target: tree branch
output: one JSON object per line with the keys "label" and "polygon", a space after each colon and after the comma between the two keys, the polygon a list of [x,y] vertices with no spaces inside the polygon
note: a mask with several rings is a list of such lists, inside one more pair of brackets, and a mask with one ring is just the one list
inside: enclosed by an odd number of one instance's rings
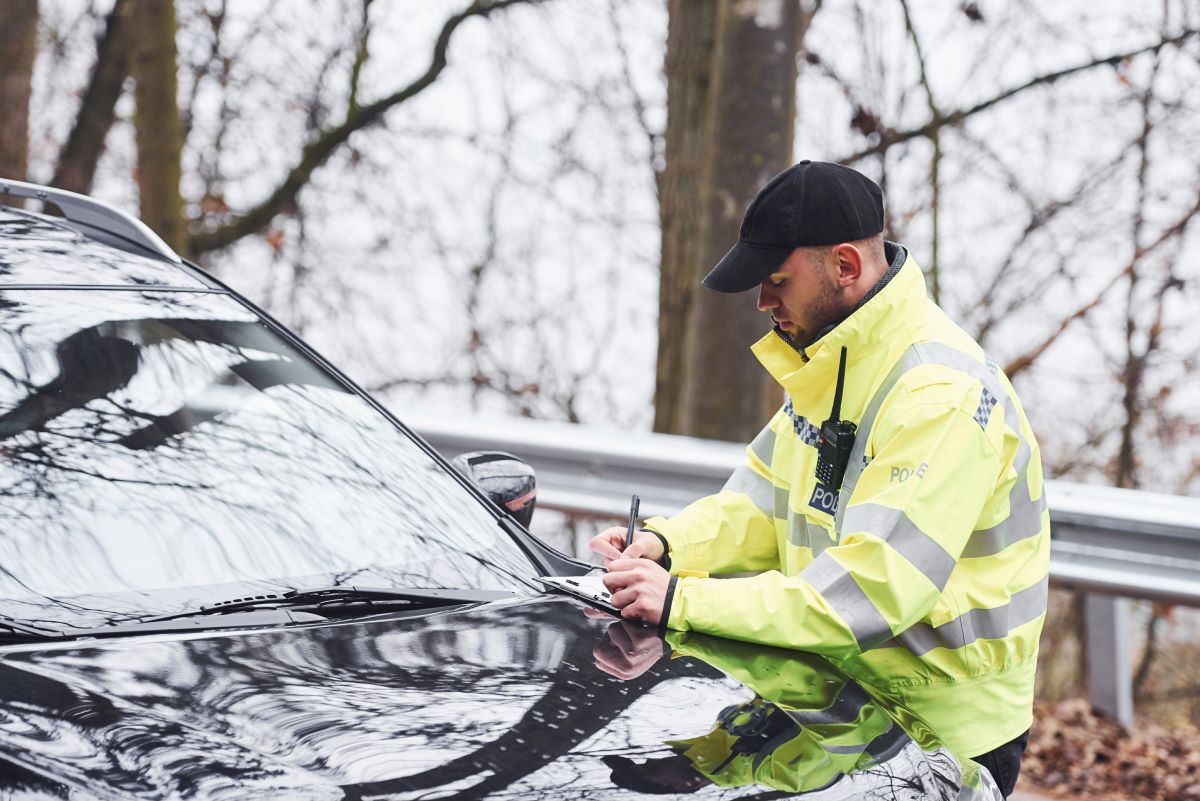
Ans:
{"label": "tree branch", "polygon": [[964,135],[963,140],[977,147],[1008,174],[1008,190],[1024,199],[1029,209],[1029,218],[1015,242],[1008,246],[1005,258],[995,270],[988,284],[979,295],[973,309],[985,314],[974,334],[976,340],[983,343],[997,323],[1028,302],[1037,291],[1036,287],[1030,287],[1017,293],[1001,306],[998,302],[1001,288],[1011,276],[1019,254],[1028,252],[1027,244],[1033,236],[1051,223],[1061,213],[1072,208],[1092,193],[1095,187],[1113,175],[1129,155],[1129,148],[1121,149],[1113,159],[1091,170],[1070,193],[1058,193],[1066,199],[1053,199],[1038,205],[1020,185],[1015,174],[982,142],[969,135]]}
{"label": "tree branch", "polygon": [[349,109],[345,120],[339,125],[323,132],[303,149],[300,160],[270,196],[257,206],[212,230],[194,233],[191,239],[191,252],[196,255],[225,247],[242,238],[264,229],[278,213],[295,203],[298,194],[308,183],[314,171],[325,163],[334,152],[356,132],[379,122],[387,111],[411,99],[432,85],[447,65],[447,53],[453,33],[463,22],[473,17],[486,17],[494,12],[514,5],[539,2],[543,0],[475,0],[466,9],[448,19],[438,35],[429,65],[424,73],[406,86],[390,95],[367,105]]}
{"label": "tree branch", "polygon": [[648,120],[646,105],[634,82],[630,68],[631,58],[624,41],[624,32],[621,25],[615,0],[610,0],[607,11],[609,23],[619,59],[621,78],[628,93],[638,127],[648,144],[649,165],[651,174],[655,176],[655,201],[660,202],[661,189],[659,185],[661,181],[659,165],[664,135],[654,131]]}
{"label": "tree branch", "polygon": [[362,70],[365,66],[369,56],[368,43],[371,31],[370,16],[370,6],[374,0],[363,0],[361,11],[361,23],[359,28],[354,61],[352,66],[350,80],[350,94],[348,102],[347,117],[359,108],[359,102],[358,95]]}
{"label": "tree branch", "polygon": [[969,117],[986,110],[1028,90],[1038,86],[1052,84],[1066,77],[1103,65],[1114,66],[1127,59],[1148,53],[1156,53],[1168,46],[1178,45],[1199,34],[1200,30],[1189,29],[1175,36],[1135,50],[1108,56],[1037,77],[965,109],[960,109],[931,120],[921,127],[899,131],[886,128],[881,134],[880,141],[872,146],[836,160],[847,165],[855,163],[867,157],[880,154],[897,144],[920,138],[929,138],[945,127],[958,125]]}
{"label": "tree branch", "polygon": [[[930,165],[931,207],[931,221],[930,266],[926,274],[930,277],[931,296],[935,303],[940,302],[939,237],[940,229],[940,171],[942,152],[939,129],[934,130],[931,140],[933,144]],[[907,0],[900,0],[906,27],[916,55],[919,71],[920,82],[925,93],[930,114],[934,123],[944,118],[943,114],[935,99],[934,93],[927,74],[926,61]]]}
{"label": "tree branch", "polygon": [[129,3],[125,0],[117,0],[106,19],[105,32],[98,42],[96,62],[72,129],[60,154],[52,182],[54,186],[85,194],[90,192],[97,163],[103,150],[106,137],[115,119],[115,107],[129,69],[128,12]]}
{"label": "tree branch", "polygon": [[1081,306],[1061,321],[1056,330],[1041,341],[1038,345],[1008,363],[1004,369],[1005,374],[1011,379],[1027,368],[1059,338],[1073,322],[1084,317],[1094,308],[1100,304],[1109,291],[1118,284],[1121,279],[1132,274],[1139,262],[1167,242],[1184,232],[1188,225],[1200,211],[1200,194],[1196,201],[1177,222],[1167,229],[1151,244],[1143,248],[1138,248],[1130,262],[1120,271],[1089,301]]}

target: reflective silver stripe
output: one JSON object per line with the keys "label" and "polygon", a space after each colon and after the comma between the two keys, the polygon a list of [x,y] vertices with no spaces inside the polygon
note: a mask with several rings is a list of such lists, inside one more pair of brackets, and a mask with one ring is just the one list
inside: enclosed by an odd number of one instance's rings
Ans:
{"label": "reflective silver stripe", "polygon": [[824,743],[820,743],[820,747],[824,750],[832,754],[857,754],[865,752],[870,743],[844,745]]}
{"label": "reflective silver stripe", "polygon": [[1012,595],[1009,604],[989,609],[973,609],[955,619],[936,627],[923,622],[914,625],[893,639],[876,646],[881,648],[902,646],[918,657],[938,647],[957,649],[981,639],[998,639],[1006,637],[1013,629],[1030,622],[1046,612],[1047,606],[1048,580],[1048,575],[1037,583]]}
{"label": "reflective silver stripe", "polygon": [[846,569],[826,552],[819,556],[799,574],[811,584],[837,612],[852,632],[860,648],[864,651],[877,646],[892,636],[889,624]]}
{"label": "reflective silver stripe", "polygon": [[803,512],[789,512],[788,521],[788,540],[792,545],[811,548],[814,557],[835,544],[833,538],[823,526],[810,520]]}
{"label": "reflective silver stripe", "polygon": [[877,504],[867,503],[852,507],[847,511],[840,534],[867,532],[877,536],[898,552],[919,571],[941,592],[944,588],[957,561],[940,543],[920,529],[903,511]]}
{"label": "reflective silver stripe", "polygon": [[757,508],[768,517],[773,517],[774,511],[775,489],[771,481],[762,476],[750,467],[744,465],[737,468],[723,486],[722,491],[734,492],[747,495]]}
{"label": "reflective silver stripe", "polygon": [[768,423],[750,444],[750,448],[759,459],[766,465],[771,465],[773,456],[776,438],[776,434]]}
{"label": "reflective silver stripe", "polygon": [[838,695],[828,707],[818,710],[785,710],[789,717],[802,726],[845,724],[855,723],[866,705],[873,703],[873,699],[862,687],[853,681],[849,681],[843,686]]}
{"label": "reflective silver stripe", "polygon": [[964,352],[939,342],[915,343],[911,348],[915,350],[922,363],[945,366],[964,373],[979,381],[998,400],[1005,402],[1007,406],[1012,404],[1012,399],[997,374],[993,372],[985,365]]}
{"label": "reflective silver stripe", "polygon": [[790,493],[788,489],[778,486],[774,486],[774,517],[783,520],[787,519],[789,511],[789,501]]}
{"label": "reflective silver stripe", "polygon": [[1008,518],[995,526],[973,532],[962,554],[963,558],[973,558],[989,556],[999,553],[1014,543],[1037,536],[1042,531],[1043,515],[1048,506],[1044,494],[1035,501],[1029,499],[1028,482],[1020,476],[1010,501],[1010,513]]}

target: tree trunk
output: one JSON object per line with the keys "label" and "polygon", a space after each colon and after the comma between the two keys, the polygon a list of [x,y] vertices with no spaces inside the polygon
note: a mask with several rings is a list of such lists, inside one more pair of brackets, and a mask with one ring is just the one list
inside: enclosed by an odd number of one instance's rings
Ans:
{"label": "tree trunk", "polygon": [[791,164],[795,114],[796,58],[802,34],[799,4],[785,0],[670,0],[667,55],[668,113],[665,166],[661,182],[662,267],[660,280],[659,339],[655,402],[655,431],[741,441],[754,435],[781,398],[778,387],[747,350],[769,328],[769,318],[757,312],[755,292],[726,295],[703,289],[698,282],[737,240],[742,215],[759,188],[773,175]]}
{"label": "tree trunk", "polygon": [[26,181],[28,158],[28,117],[34,59],[36,55],[38,14],[37,0],[5,0],[0,6],[0,67],[0,140],[0,177]]}
{"label": "tree trunk", "polygon": [[174,3],[163,0],[134,0],[132,10],[132,41],[136,44],[129,64],[135,83],[135,125],[138,156],[137,177],[141,218],[169,245],[183,255],[188,240],[180,187],[183,131],[177,100],[176,25]]}
{"label": "tree trunk", "polygon": [[90,193],[96,167],[104,147],[106,136],[115,119],[115,105],[121,94],[124,81],[128,74],[128,0],[117,0],[106,19],[105,31],[97,44],[97,59],[72,129],[60,154],[52,185],[84,194]]}

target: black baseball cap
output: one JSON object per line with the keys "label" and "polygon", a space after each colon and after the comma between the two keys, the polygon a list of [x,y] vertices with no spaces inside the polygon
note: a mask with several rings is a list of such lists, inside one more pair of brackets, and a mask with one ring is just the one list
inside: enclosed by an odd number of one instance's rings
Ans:
{"label": "black baseball cap", "polygon": [[738,241],[702,281],[705,286],[723,293],[742,292],[756,287],[778,268],[796,248],[824,246],[867,239],[882,232],[884,219],[882,191],[875,182],[853,169],[839,164],[804,160],[773,177],[758,193],[750,205],[742,222]]}

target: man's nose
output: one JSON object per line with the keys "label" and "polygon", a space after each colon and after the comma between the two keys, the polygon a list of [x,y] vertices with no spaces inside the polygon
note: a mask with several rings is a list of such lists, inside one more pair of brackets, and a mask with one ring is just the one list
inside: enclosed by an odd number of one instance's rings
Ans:
{"label": "man's nose", "polygon": [[763,282],[760,286],[758,295],[757,306],[758,310],[764,312],[773,310],[779,306],[778,298],[774,295],[773,288],[769,282]]}

